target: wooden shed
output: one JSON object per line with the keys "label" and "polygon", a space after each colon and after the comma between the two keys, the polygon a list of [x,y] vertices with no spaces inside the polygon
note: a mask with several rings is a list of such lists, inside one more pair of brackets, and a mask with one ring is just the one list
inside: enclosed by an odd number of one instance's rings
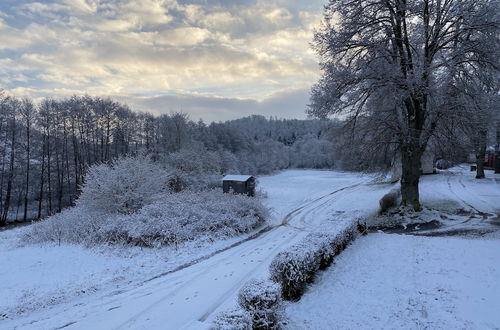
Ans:
{"label": "wooden shed", "polygon": [[226,193],[232,192],[240,194],[245,194],[249,196],[255,196],[256,178],[250,175],[227,175],[222,179],[223,183],[223,192]]}

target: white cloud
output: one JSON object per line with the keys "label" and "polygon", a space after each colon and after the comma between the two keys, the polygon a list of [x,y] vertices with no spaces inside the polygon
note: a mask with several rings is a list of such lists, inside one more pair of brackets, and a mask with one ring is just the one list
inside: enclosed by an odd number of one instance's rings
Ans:
{"label": "white cloud", "polygon": [[314,26],[319,20],[320,7],[315,11],[299,9],[280,0],[252,2],[248,5],[241,1],[214,1],[214,5],[187,4],[169,0],[54,0],[48,3],[33,2],[11,9],[10,17],[24,19],[25,24],[9,25],[9,19],[0,18],[0,49],[10,49],[9,58],[0,61],[0,71],[5,77],[0,81],[8,90],[40,96],[53,94],[57,96],[75,92],[114,96],[125,98],[129,95],[155,95],[174,94],[181,89],[191,95],[202,90],[223,98],[234,99],[244,97],[260,103],[271,94],[289,90],[306,89],[317,79],[318,71],[315,57],[309,48]]}

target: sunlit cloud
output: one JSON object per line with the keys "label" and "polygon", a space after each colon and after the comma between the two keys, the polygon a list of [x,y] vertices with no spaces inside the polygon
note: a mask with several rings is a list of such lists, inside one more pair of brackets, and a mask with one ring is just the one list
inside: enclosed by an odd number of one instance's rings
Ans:
{"label": "sunlit cloud", "polygon": [[[3,0],[0,5],[0,87],[16,95],[40,98],[45,96],[64,97],[74,93],[111,96],[125,101],[144,110],[159,112],[169,108],[176,108],[175,101],[179,101],[178,109],[190,97],[199,102],[205,101],[210,103],[213,99],[248,100],[247,104],[254,105],[255,113],[278,115],[284,117],[301,116],[307,102],[307,91],[318,75],[316,58],[309,46],[314,28],[319,22],[323,2],[313,1],[306,6],[297,1],[240,1],[108,0],[53,0],[49,1]],[[185,106],[184,110],[196,118],[226,119],[236,117],[239,111],[236,107],[228,113],[214,110],[210,106],[193,108]],[[263,106],[274,95],[287,95],[297,103],[293,110],[281,103],[273,104],[283,108],[271,110]],[[240,111],[240,115],[252,114],[251,105]],[[296,96],[298,90],[302,91],[300,101]],[[168,99],[168,107],[159,101]],[[210,95],[200,99],[199,95]]]}

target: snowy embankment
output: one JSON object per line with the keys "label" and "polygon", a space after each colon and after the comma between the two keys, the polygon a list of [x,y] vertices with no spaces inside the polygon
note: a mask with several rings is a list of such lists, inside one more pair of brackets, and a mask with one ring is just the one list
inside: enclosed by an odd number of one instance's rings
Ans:
{"label": "snowy embankment", "polygon": [[[18,309],[18,313],[7,315],[0,322],[0,327],[33,329],[62,327],[83,329],[136,328],[207,328],[216,312],[233,305],[236,293],[247,280],[253,277],[267,277],[269,264],[276,254],[313,231],[340,228],[359,217],[376,211],[380,197],[391,189],[390,185],[372,184],[370,177],[350,173],[298,170],[261,178],[259,186],[268,196],[265,202],[272,210],[271,229],[252,239],[238,243],[243,237],[222,241],[209,246],[183,246],[177,252],[174,248],[150,249],[131,249],[103,248],[96,250],[88,250],[79,246],[58,245],[47,245],[20,247],[16,246],[15,239],[25,228],[0,233],[2,249],[9,251],[1,255],[2,272],[0,276],[1,296],[0,305],[6,310]],[[21,310],[24,301],[44,301],[45,307],[35,306],[25,311]],[[210,256],[184,268],[175,271],[176,266],[204,255]],[[211,255],[214,251],[232,245],[230,249]]]}
{"label": "snowy embankment", "polygon": [[333,324],[337,329],[381,329],[394,328],[417,329],[498,329],[500,318],[498,311],[500,304],[500,253],[500,175],[487,172],[488,179],[475,180],[473,174],[460,167],[434,175],[422,177],[421,198],[425,206],[434,208],[423,212],[419,217],[405,219],[405,226],[415,221],[432,221],[441,223],[438,228],[430,229],[414,227],[412,231],[402,231],[413,235],[403,235],[375,233],[359,239],[337,259],[335,265],[320,275],[299,302],[288,305],[287,312],[290,329],[331,329]]}

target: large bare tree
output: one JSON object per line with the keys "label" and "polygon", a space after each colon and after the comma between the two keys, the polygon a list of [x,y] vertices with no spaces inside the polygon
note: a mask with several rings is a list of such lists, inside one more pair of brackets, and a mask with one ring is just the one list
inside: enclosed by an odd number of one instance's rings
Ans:
{"label": "large bare tree", "polygon": [[[386,133],[381,144],[387,143],[387,132],[391,132],[392,139],[401,155],[402,165],[401,191],[403,205],[411,205],[416,211],[421,209],[419,198],[420,159],[439,121],[446,117],[448,109],[438,106],[438,95],[443,92],[444,80],[456,65],[466,62],[473,66],[477,64],[484,70],[498,69],[498,20],[499,4],[496,0],[330,0],[324,11],[322,26],[316,31],[313,46],[320,57],[320,66],[323,73],[318,83],[313,87],[308,114],[317,117],[326,117],[335,114],[342,114],[354,122],[359,119],[372,120],[374,128]],[[491,47],[484,47],[486,39]]]}

